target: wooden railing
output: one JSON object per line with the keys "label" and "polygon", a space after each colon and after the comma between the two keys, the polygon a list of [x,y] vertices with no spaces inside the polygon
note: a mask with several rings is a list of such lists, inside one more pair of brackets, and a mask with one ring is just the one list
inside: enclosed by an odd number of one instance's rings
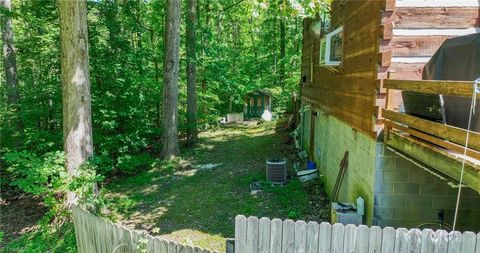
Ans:
{"label": "wooden railing", "polygon": [[[395,129],[399,130],[417,138],[447,149],[460,153],[464,153],[464,146],[466,142],[467,131],[464,129],[423,119],[413,116],[404,114],[394,111],[388,107],[389,102],[387,101],[387,108],[382,111],[383,121],[385,125],[386,137],[387,139],[390,130]],[[465,97],[471,97],[473,93],[473,83],[465,81],[437,81],[415,80],[399,80],[387,79],[383,81],[383,87],[387,89],[387,100],[390,99],[390,90],[399,90],[430,94],[438,94]],[[470,132],[467,155],[480,161],[480,134],[475,132]]]}

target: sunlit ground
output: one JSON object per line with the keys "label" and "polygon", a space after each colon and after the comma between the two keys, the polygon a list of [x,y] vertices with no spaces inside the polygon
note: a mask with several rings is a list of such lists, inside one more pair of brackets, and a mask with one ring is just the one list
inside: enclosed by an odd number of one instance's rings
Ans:
{"label": "sunlit ground", "polygon": [[285,187],[273,187],[258,195],[250,195],[249,185],[253,180],[265,180],[265,160],[269,158],[285,157],[291,162],[294,158],[295,153],[290,146],[283,143],[286,132],[276,130],[274,122],[258,126],[230,127],[218,131],[202,133],[198,147],[184,151],[175,164],[165,164],[135,176],[116,180],[103,191],[108,200],[108,205],[112,212],[110,216],[128,227],[146,231],[179,242],[221,251],[224,251],[226,238],[234,237],[234,219],[237,214],[322,221],[328,216],[327,208],[319,210],[319,203],[313,203],[307,192],[298,180],[292,180]]}

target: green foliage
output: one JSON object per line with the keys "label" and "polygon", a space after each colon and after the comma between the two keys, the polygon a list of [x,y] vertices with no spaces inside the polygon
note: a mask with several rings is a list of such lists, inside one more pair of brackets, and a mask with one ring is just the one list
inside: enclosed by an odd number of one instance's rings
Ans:
{"label": "green foliage", "polygon": [[64,223],[55,227],[43,228],[31,233],[28,233],[9,243],[4,249],[7,252],[25,252],[32,253],[36,252],[69,253],[73,253],[77,252],[75,235],[73,223]]}
{"label": "green foliage", "polygon": [[23,191],[34,195],[57,194],[54,190],[63,190],[63,183],[67,176],[64,167],[64,160],[63,153],[59,152],[50,152],[40,157],[32,153],[25,151],[7,153],[4,157],[3,157],[6,163],[11,165],[6,170],[12,174],[12,180],[10,184],[19,188]]}
{"label": "green foliage", "polygon": [[[106,177],[124,175],[131,177],[148,169],[162,167],[162,173],[172,173],[178,165],[174,162],[156,164],[155,159],[159,154],[161,129],[165,1],[161,0],[141,1],[88,1],[88,15],[89,57],[95,156],[79,170],[81,174],[68,178],[64,168],[62,129],[62,92],[60,78],[60,42],[58,8],[56,1],[32,0],[28,1],[12,0],[13,11],[7,15],[12,17],[18,70],[20,101],[18,105],[7,105],[5,85],[0,85],[0,158],[1,187],[13,187],[21,191],[42,197],[50,210],[42,221],[42,228],[37,234],[24,237],[24,242],[30,245],[27,251],[35,252],[56,249],[55,241],[43,242],[49,236],[61,236],[68,243],[75,239],[65,231],[59,232],[68,222],[68,213],[62,204],[66,191],[76,191],[80,197],[81,203],[91,210],[99,210],[107,203],[94,195],[94,184]],[[279,115],[289,111],[292,92],[298,90],[301,65],[302,17],[315,15],[319,11],[326,11],[325,1],[305,0],[265,1],[211,0],[198,2],[197,49],[198,125],[201,130],[218,127],[219,118],[230,112],[243,111],[244,95],[257,89],[272,90],[274,112]],[[181,139],[186,129],[186,97],[185,24],[181,26],[180,53],[179,126]],[[286,25],[285,58],[280,56],[280,20]],[[118,199],[118,205],[126,213],[135,204],[126,199]],[[293,193],[280,192],[278,200],[282,203],[296,195],[281,197]],[[285,64],[285,82],[281,81],[280,68]],[[49,227],[54,217],[62,222]],[[69,252],[70,249],[59,248],[59,252]],[[0,82],[5,83],[4,75],[0,75]]]}

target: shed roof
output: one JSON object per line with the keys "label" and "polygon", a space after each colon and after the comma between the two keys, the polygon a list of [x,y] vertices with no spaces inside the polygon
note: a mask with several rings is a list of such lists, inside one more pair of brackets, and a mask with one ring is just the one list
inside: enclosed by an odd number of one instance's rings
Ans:
{"label": "shed roof", "polygon": [[272,96],[272,93],[270,91],[263,89],[259,89],[254,91],[253,91],[246,94],[246,96],[250,96],[259,94],[267,96]]}

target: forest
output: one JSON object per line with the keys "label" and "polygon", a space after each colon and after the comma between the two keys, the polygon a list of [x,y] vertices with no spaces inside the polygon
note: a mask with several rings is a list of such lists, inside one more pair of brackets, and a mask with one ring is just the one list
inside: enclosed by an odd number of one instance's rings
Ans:
{"label": "forest", "polygon": [[[328,1],[311,0],[151,0],[0,0],[0,11],[3,53],[0,78],[0,167],[1,203],[21,198],[32,198],[41,202],[45,210],[35,230],[24,235],[11,244],[28,252],[51,250],[59,252],[75,252],[75,243],[68,206],[70,201],[81,203],[93,211],[103,209],[106,201],[97,193],[116,178],[128,179],[152,167],[167,167],[177,155],[189,151],[197,142],[199,133],[211,131],[218,128],[221,118],[231,112],[243,112],[245,94],[263,88],[273,94],[274,115],[279,118],[291,110],[292,93],[299,91],[300,79],[303,18],[328,11]],[[0,243],[6,236],[0,227]],[[7,212],[2,203],[2,216]]]}

